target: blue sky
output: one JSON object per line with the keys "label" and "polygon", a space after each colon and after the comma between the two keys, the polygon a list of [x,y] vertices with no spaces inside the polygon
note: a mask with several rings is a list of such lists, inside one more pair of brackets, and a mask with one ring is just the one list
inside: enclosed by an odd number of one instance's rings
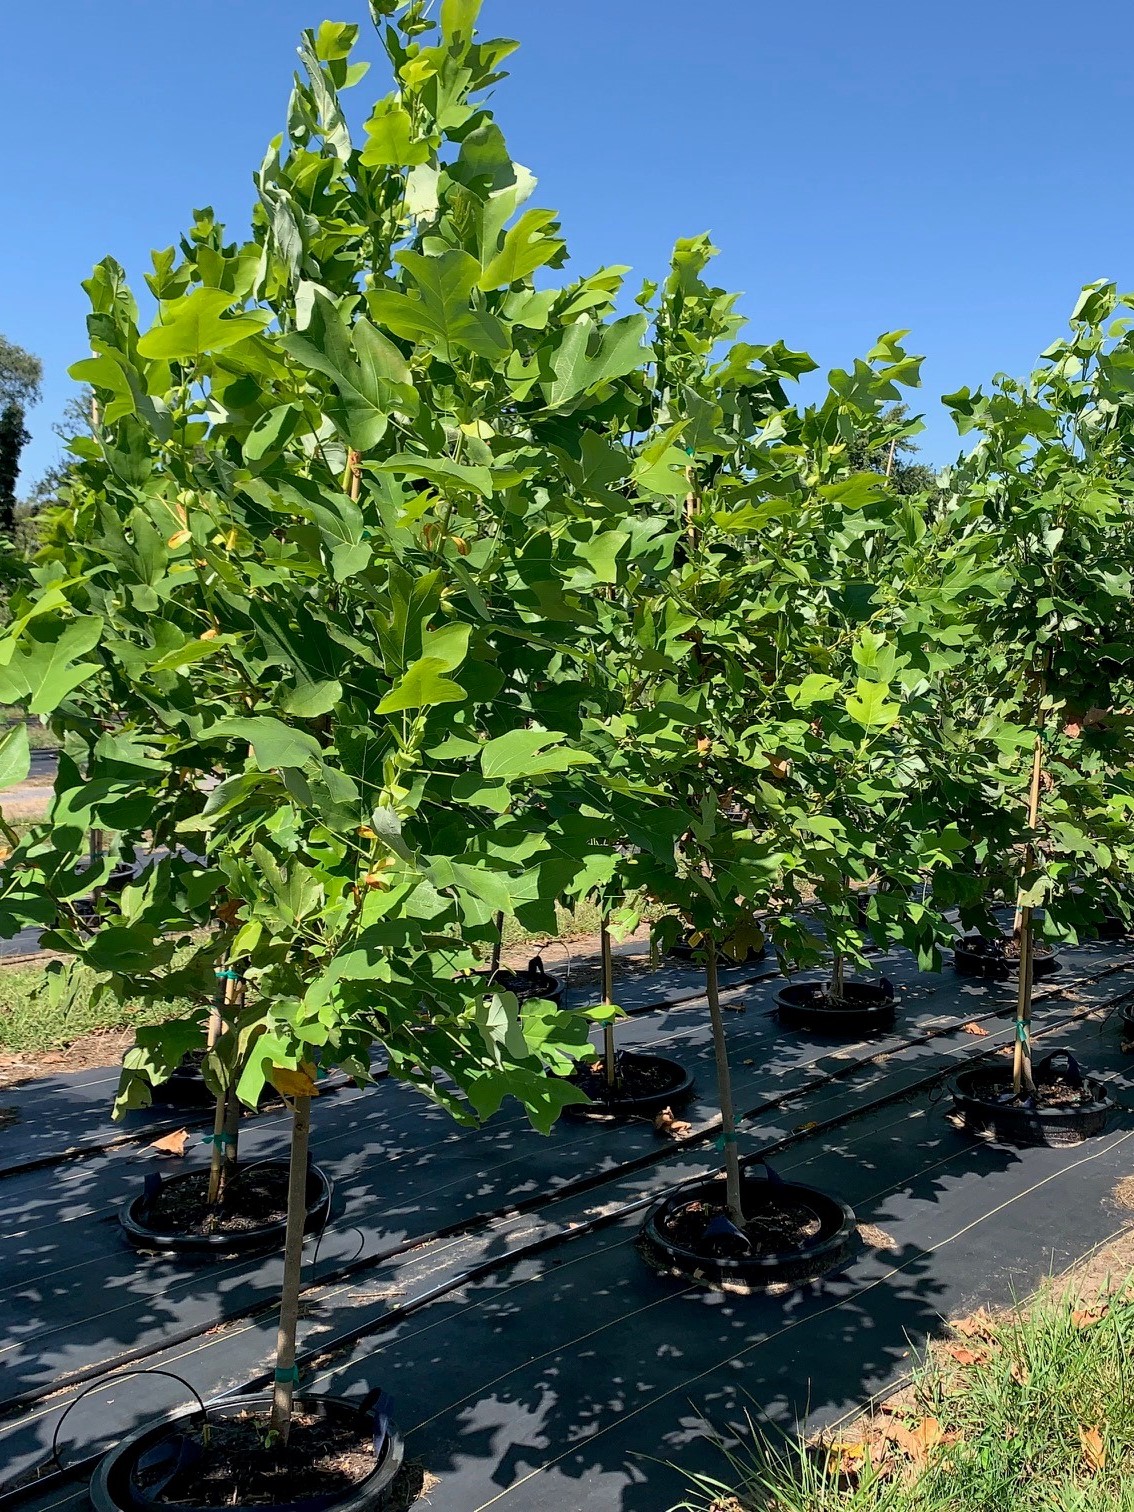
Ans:
{"label": "blue sky", "polygon": [[[944,463],[958,448],[938,395],[1003,370],[1019,372],[1062,330],[1081,283],[1105,275],[1134,288],[1134,197],[1131,193],[1134,9],[1127,0],[990,0],[912,5],[891,0],[723,0],[698,6],[671,0],[485,0],[481,29],[524,42],[493,102],[515,157],[539,174],[538,202],[560,210],[578,272],[603,263],[631,263],[635,281],[661,272],[674,238],[708,229],[721,249],[716,279],[743,292],[749,337],[807,348],[825,368],[847,363],[885,329],[911,327],[910,348],[924,353],[925,457]],[[0,332],[42,355],[47,371],[45,402],[32,414],[25,482],[56,458],[51,426],[70,392],[65,367],[85,354],[83,277],[103,254],[118,256],[140,287],[150,248],[174,242],[194,206],[209,203],[242,231],[251,201],[250,172],[283,119],[299,30],[326,17],[367,22],[365,0],[196,0],[190,8],[160,0],[55,0],[7,7],[0,93],[6,147],[0,189]],[[377,66],[357,92],[372,97],[387,90],[375,39],[364,33],[364,50]]]}

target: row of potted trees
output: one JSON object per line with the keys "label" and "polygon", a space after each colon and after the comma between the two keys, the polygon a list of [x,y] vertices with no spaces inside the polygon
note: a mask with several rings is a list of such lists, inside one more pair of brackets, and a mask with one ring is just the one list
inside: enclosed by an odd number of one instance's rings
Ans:
{"label": "row of potted trees", "polygon": [[[1033,1066],[1029,1009],[1038,943],[1126,913],[1130,754],[1129,344],[1112,285],[1092,286],[1032,380],[948,399],[975,444],[937,487],[909,496],[890,474],[916,424],[899,404],[919,365],[892,333],[808,405],[791,403],[787,387],[815,365],[801,352],[740,341],[735,297],[707,282],[708,238],[679,242],[668,275],[620,316],[621,269],[555,282],[567,251],[553,212],[526,207],[535,180],[513,161],[484,98],[512,44],[475,38],[476,0],[445,0],[435,25],[420,1],[371,3],[395,85],[356,131],[340,97],[362,79],[354,26],[331,22],[305,35],[286,130],[260,166],[251,237],[233,242],[208,210],[146,276],[158,313],[146,330],[120,268],[108,259],[88,280],[90,356],[73,373],[95,393],[96,427],[76,444],[64,510],[0,646],[0,696],[51,722],[63,749],[48,823],[12,844],[0,904],[5,929],[39,925],[48,945],[124,998],[195,1005],[142,1032],[125,1065],[118,1107],[138,1106],[192,1057],[217,1101],[209,1169],[141,1195],[129,1210],[140,1243],[187,1232],[206,1249],[233,1245],[231,1214],[283,1239],[285,1262],[275,1383],[263,1418],[247,1402],[209,1415],[224,1431],[161,1424],[109,1458],[96,1484],[101,1506],[193,1503],[203,1460],[223,1452],[237,1502],[303,1465],[354,1464],[346,1482],[318,1481],[351,1506],[377,1501],[398,1466],[383,1398],[371,1413],[297,1394],[296,1337],[304,1232],[326,1216],[326,1187],[307,1157],[312,1103],[331,1072],[368,1081],[373,1057],[465,1124],[487,1119],[511,1096],[544,1132],[566,1107],[635,1112],[689,1093],[687,1074],[617,1050],[608,927],[603,926],[603,1002],[582,1014],[563,1006],[542,974],[497,971],[503,918],[554,935],[558,905],[649,898],[669,911],[657,932],[703,958],[721,1101],[724,1188],[681,1193],[649,1216],[648,1239],[665,1263],[760,1274],[785,1251],[810,1275],[843,1253],[850,1221],[840,1202],[750,1174],[739,1160],[717,965],[769,947],[790,972],[831,962],[821,979],[788,982],[782,1015],[813,1027],[876,1027],[893,1019],[893,990],[864,976],[870,947],[902,944],[933,968],[961,924],[978,930],[993,968],[1018,955],[1017,1053],[1010,1084],[973,1087],[975,1118],[1031,1120],[1096,1098],[1069,1065]],[[290,1107],[290,1161],[238,1166],[239,1121],[270,1088]],[[18,729],[0,749],[9,782],[27,761]],[[1002,897],[1019,907],[1006,939],[991,910]],[[91,862],[94,829],[114,836],[113,856]],[[589,1070],[594,1023],[604,1028],[602,1065]],[[126,860],[134,878],[109,895],[104,886]]]}

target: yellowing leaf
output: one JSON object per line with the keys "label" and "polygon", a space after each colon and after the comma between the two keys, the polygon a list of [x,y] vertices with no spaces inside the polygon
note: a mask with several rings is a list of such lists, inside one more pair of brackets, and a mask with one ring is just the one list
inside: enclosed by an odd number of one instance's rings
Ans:
{"label": "yellowing leaf", "polygon": [[305,1063],[296,1069],[274,1066],[268,1071],[267,1079],[275,1089],[286,1096],[299,1097],[310,1097],[318,1095],[315,1079],[316,1068],[310,1063]]}
{"label": "yellowing leaf", "polygon": [[169,537],[167,544],[170,549],[176,549],[191,539],[191,532],[185,529],[181,529]]}

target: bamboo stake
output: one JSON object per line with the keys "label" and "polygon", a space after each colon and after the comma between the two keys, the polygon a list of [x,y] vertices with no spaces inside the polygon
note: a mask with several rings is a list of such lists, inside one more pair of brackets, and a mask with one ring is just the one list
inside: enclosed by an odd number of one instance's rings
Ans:
{"label": "bamboo stake", "polygon": [[362,470],[361,466],[362,454],[354,449],[348,451],[347,471],[349,476],[349,496],[353,502],[357,502],[360,496]]}
{"label": "bamboo stake", "polygon": [[312,1098],[299,1096],[294,1099],[283,1276],[270,1427],[281,1444],[286,1444],[289,1433],[294,1392],[298,1374],[295,1364],[303,1244],[306,1219],[307,1170]]}
{"label": "bamboo stake", "polygon": [[[613,967],[608,913],[603,912],[600,929],[601,967],[601,990],[603,1006],[613,1006]],[[614,1027],[612,1021],[603,1024],[605,1078],[608,1087],[612,1089],[616,1086],[616,1063]]]}
{"label": "bamboo stake", "polygon": [[734,1107],[724,1025],[719,996],[716,943],[714,934],[705,936],[707,951],[707,997],[710,1013],[717,1073],[722,1124],[722,1143],[725,1160],[727,1206],[730,1219],[739,1228],[743,1228],[744,1218],[741,1199],[739,1158],[737,1145]]}
{"label": "bamboo stake", "polygon": [[[1030,1041],[1030,1031],[1032,1012],[1033,962],[1033,908],[1018,901],[1016,930],[1019,941],[1018,997],[1013,1065],[1013,1085],[1015,1096],[1034,1090]],[[1041,730],[1035,737],[1028,807],[1028,827],[1034,834],[1038,821],[1043,763],[1043,735]],[[1034,845],[1029,839],[1024,856],[1024,873],[1030,872],[1034,859]]]}

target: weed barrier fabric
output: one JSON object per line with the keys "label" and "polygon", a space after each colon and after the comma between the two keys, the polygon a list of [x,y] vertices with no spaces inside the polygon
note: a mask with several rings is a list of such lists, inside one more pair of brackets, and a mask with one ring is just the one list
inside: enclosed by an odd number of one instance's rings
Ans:
{"label": "weed barrier fabric", "polygon": [[[328,1288],[325,1297],[315,1297],[301,1348],[312,1349],[346,1328],[380,1320],[431,1289],[460,1279],[472,1264],[485,1262],[500,1266],[472,1289],[479,1296],[492,1297],[512,1285],[511,1272],[527,1277],[531,1290],[509,1303],[507,1317],[490,1314],[490,1328],[482,1324],[458,1344],[444,1335],[455,1304],[449,1296],[415,1314],[386,1337],[380,1334],[362,1341],[350,1355],[350,1381],[382,1378],[397,1395],[406,1392],[388,1373],[394,1369],[405,1382],[401,1342],[429,1323],[436,1351],[429,1369],[426,1356],[415,1356],[423,1390],[437,1390],[441,1378],[448,1385],[451,1372],[495,1375],[510,1369],[507,1340],[517,1340],[517,1368],[530,1357],[532,1339],[542,1342],[551,1327],[548,1299],[538,1293],[545,1277],[571,1274],[593,1262],[587,1256],[600,1254],[617,1229],[630,1249],[620,1260],[613,1317],[634,1312],[635,1322],[621,1332],[638,1333],[637,1306],[625,1288],[638,1288],[644,1297],[662,1282],[647,1275],[632,1247],[642,1209],[609,1229],[574,1235],[570,1226],[584,1224],[599,1210],[658,1195],[677,1181],[708,1173],[718,1161],[712,1150],[660,1151],[648,1129],[645,1147],[656,1152],[656,1164],[623,1177],[615,1170],[608,1138],[600,1142],[601,1156],[612,1169],[610,1182],[576,1199],[556,1203],[549,1197],[528,1216],[499,1224],[490,1231],[458,1236],[392,1258],[350,1283]],[[744,1130],[742,1155],[782,1136],[797,1140],[794,1148],[773,1159],[779,1173],[832,1189],[855,1207],[861,1222],[875,1224],[897,1237],[889,1215],[874,1216],[878,1201],[872,1190],[885,1182],[896,1192],[916,1190],[917,1180],[929,1181],[934,1198],[916,1197],[908,1217],[915,1240],[918,1223],[925,1228],[927,1216],[951,1222],[962,1193],[980,1209],[987,1199],[994,1208],[1013,1194],[1012,1182],[1040,1161],[1074,1160],[1075,1152],[992,1153],[955,1133],[944,1120],[942,1106],[930,1105],[921,1093],[908,1108],[900,1104],[837,1128],[810,1134],[797,1132],[807,1124],[847,1116],[868,1099],[890,1090],[899,1092],[926,1075],[961,1063],[996,1042],[957,1034],[945,1046],[933,1044],[902,1050],[899,1040],[893,1043],[891,1060],[870,1067],[758,1120],[756,1128]],[[89,1331],[85,1344],[74,1336],[56,1342],[53,1355],[45,1338],[27,1338],[28,1358],[52,1379],[92,1358],[100,1364],[115,1354],[116,1325],[99,1318],[118,1302],[134,1314],[150,1312],[149,1322],[159,1324],[145,1334],[156,1351],[170,1321],[181,1322],[186,1304],[171,1287],[152,1286],[148,1301],[135,1294],[129,1277],[109,1286],[97,1283],[86,1292]],[[269,1315],[154,1355],[153,1364],[165,1362],[208,1395],[246,1381],[269,1355],[274,1322]],[[1037,1227],[1032,1250],[1023,1250],[1007,1272],[1026,1275],[1028,1265],[1038,1266],[1037,1275],[1050,1265],[1052,1253],[1065,1251],[1068,1260],[1091,1242],[1091,1219],[1102,1200],[1097,1196],[1084,1212],[1062,1202],[1045,1201],[1032,1216]],[[115,1436],[160,1406],[143,1382],[140,1387],[112,1389],[108,1403],[101,1392],[93,1395],[69,1421],[67,1431],[76,1435],[74,1453],[82,1453],[101,1438]],[[51,1428],[66,1397],[42,1404],[0,1425],[0,1476],[7,1482],[45,1458]],[[1059,1041],[1071,1043],[1084,1064],[1111,1078],[1120,1100],[1132,1102],[1114,1024],[1087,1023],[1059,1033]],[[627,1378],[611,1376],[602,1360],[611,1347],[606,1339],[596,1346],[586,1345],[584,1352],[590,1363],[590,1382],[578,1403],[613,1400],[631,1390]],[[700,1347],[673,1318],[653,1344],[670,1359],[676,1378],[691,1384],[676,1406],[683,1411],[693,1385],[687,1357],[700,1352]],[[601,1323],[599,1299],[606,1272],[594,1275],[578,1293],[577,1306],[565,1320],[576,1340]],[[760,1090],[774,1095],[814,1073],[814,1059],[805,1072],[798,1058],[770,1079],[745,1066],[745,1075],[752,1078],[739,1105],[752,1107]],[[458,1411],[451,1395],[430,1409],[479,1423],[500,1398],[486,1377],[470,1391],[484,1393]],[[228,1295],[248,1284],[247,1271],[187,1277],[190,1297]],[[753,1007],[750,997],[748,1013],[728,1016],[730,1035],[751,1035],[768,1050],[775,1042],[775,1026]],[[543,1255],[509,1265],[506,1251],[543,1234],[558,1235],[566,1241]],[[1115,983],[1101,983],[1078,994],[1083,1003],[1049,1004],[1044,1013],[1051,1016],[1113,995],[1125,978]],[[470,1466],[480,1466],[514,1416],[508,1408],[504,1425],[487,1433],[486,1448],[474,1431],[468,1439]],[[443,1454],[436,1462],[429,1429],[422,1425],[420,1446],[411,1441],[408,1452],[424,1454],[429,1468],[445,1478],[453,1473]],[[623,1026],[644,1037],[651,1026],[664,1032],[673,1028],[663,1020],[689,1018],[685,1010]],[[717,1298],[738,1327],[745,1326],[753,1299]],[[558,1147],[561,1165],[578,1156],[578,1139],[574,1136],[557,1146],[563,1130],[543,1145],[548,1152]],[[512,1145],[523,1169],[530,1175],[530,1156],[518,1131],[512,1128],[501,1137]],[[343,1136],[356,1137],[364,1100],[356,1094],[342,1094],[343,1109],[351,1098],[357,1102]],[[388,1211],[400,1196],[389,1191],[389,1177],[397,1165],[377,1156]],[[398,1418],[407,1430],[430,1415],[423,1402],[417,1419],[398,1401]],[[576,1505],[560,1484],[560,1502],[517,1500],[515,1506]],[[975,1270],[969,1278],[977,1298],[985,1282],[1001,1274],[994,1269],[987,1278]],[[467,1487],[435,1505],[478,1506],[465,1498]],[[643,1365],[643,1407],[655,1388],[650,1384],[652,1371]],[[405,1219],[406,1198],[414,1187],[408,1179],[401,1191],[399,1219]],[[824,1058],[827,1065],[845,1064],[846,1046]],[[417,1176],[419,1194],[430,1185],[436,1173],[427,1170]],[[932,995],[919,996],[926,1022],[932,1022]],[[634,1150],[634,1130],[619,1135],[620,1148]],[[1111,1145],[1111,1133],[1096,1142],[1100,1162]],[[592,1467],[599,1488],[608,1485],[606,1468]],[[654,1454],[660,1438],[633,1446]],[[1096,1235],[1101,1239],[1116,1226],[1113,1214],[1104,1214],[1109,1227]],[[72,1246],[80,1227],[70,1222],[66,1238]],[[878,1362],[868,1358],[872,1381],[883,1368]],[[344,1247],[335,1254],[350,1253],[346,1234],[336,1233]],[[542,1470],[534,1477],[532,1495],[546,1477]],[[660,1294],[667,1308],[672,1300],[665,1283]],[[988,1000],[973,1003],[973,1011],[988,1011]],[[1118,1175],[1128,1168],[1131,1151],[1127,1148]],[[458,1145],[476,1144],[465,1135],[455,1134]],[[1043,1236],[1054,1220],[1059,1226],[1058,1234]],[[452,1440],[456,1446],[466,1438],[465,1428]],[[820,1350],[816,1358],[826,1362],[830,1351]],[[789,1303],[791,1311],[804,1305],[805,1299]],[[376,1094],[367,1094],[366,1105],[376,1104]],[[271,1274],[268,1266],[261,1280],[266,1287]],[[582,1432],[587,1423],[581,1415],[576,1426]],[[446,1361],[443,1372],[435,1370],[438,1359]],[[13,1252],[12,1242],[5,1242],[5,1255]],[[956,1021],[956,1004],[946,1016]],[[365,1170],[366,1158],[359,1154],[360,1169]],[[1001,1222],[977,1214],[981,1222]],[[997,1033],[1006,1039],[1010,1024]],[[435,1495],[451,1495],[443,1486]],[[454,1447],[452,1453],[460,1457],[464,1451]],[[911,1126],[919,1137],[910,1141]],[[504,1474],[498,1465],[491,1474]],[[943,1176],[931,1174],[940,1166]]]}

